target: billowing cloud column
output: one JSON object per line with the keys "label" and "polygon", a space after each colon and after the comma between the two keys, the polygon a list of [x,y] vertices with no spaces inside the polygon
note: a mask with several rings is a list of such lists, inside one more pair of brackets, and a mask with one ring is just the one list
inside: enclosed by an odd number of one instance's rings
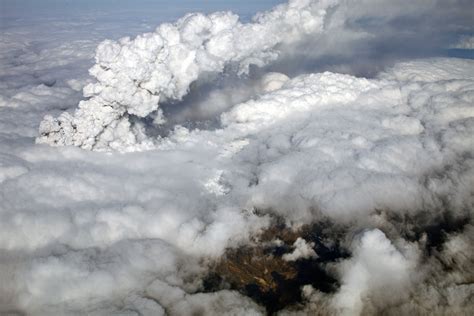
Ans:
{"label": "billowing cloud column", "polygon": [[322,1],[292,0],[287,4],[279,5],[270,11],[257,15],[252,23],[242,24],[237,16],[229,12],[220,12],[207,15],[190,13],[173,24],[163,24],[157,28],[155,32],[142,35],[134,39],[124,38],[117,42],[106,40],[97,47],[96,63],[90,70],[90,74],[96,78],[97,82],[84,87],[84,95],[87,99],[81,102],[78,109],[74,114],[64,113],[57,118],[46,116],[40,127],[40,136],[36,142],[54,145],[72,145],[94,150],[148,144],[139,125],[129,123],[129,116],[146,117],[153,113],[156,123],[165,120],[158,104],[165,100],[178,100],[187,94],[191,83],[208,73],[216,73],[223,72],[226,66],[235,67],[239,73],[246,73],[250,65],[263,66],[278,56],[276,45],[297,40],[305,35],[320,33],[323,29],[327,9],[336,4],[335,0]]}

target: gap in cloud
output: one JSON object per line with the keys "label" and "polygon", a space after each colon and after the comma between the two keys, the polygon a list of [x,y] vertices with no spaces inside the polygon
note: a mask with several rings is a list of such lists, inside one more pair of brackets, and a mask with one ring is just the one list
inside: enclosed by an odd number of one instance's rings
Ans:
{"label": "gap in cloud", "polygon": [[[300,288],[310,285],[322,293],[333,294],[341,287],[337,277],[329,266],[339,261],[350,258],[351,254],[342,244],[344,235],[348,234],[349,229],[327,219],[321,219],[317,222],[299,227],[293,227],[286,224],[284,218],[274,217],[272,225],[267,229],[252,238],[250,242],[235,248],[228,248],[225,254],[212,265],[208,274],[203,281],[204,292],[213,292],[228,288],[238,291],[264,306],[268,314],[272,315],[281,310],[305,302]],[[311,253],[302,253],[302,247]],[[292,258],[288,259],[291,253]]]}
{"label": "gap in cloud", "polygon": [[[467,214],[454,215],[451,209],[426,210],[415,213],[409,210],[404,211],[386,210],[374,210],[367,218],[354,220],[344,224],[320,215],[315,216],[312,223],[301,226],[295,226],[285,223],[287,219],[272,215],[272,225],[251,237],[249,242],[227,249],[224,254],[209,266],[208,274],[203,277],[202,293],[211,293],[229,289],[237,291],[265,307],[267,315],[273,315],[282,310],[300,312],[309,306],[309,293],[305,293],[310,287],[319,298],[319,304],[314,307],[322,315],[334,315],[334,310],[328,309],[344,306],[344,296],[349,295],[354,297],[366,295],[368,300],[363,303],[365,309],[375,314],[386,308],[396,310],[403,302],[405,294],[398,293],[399,289],[410,290],[406,287],[411,281],[407,279],[404,269],[410,269],[419,264],[431,262],[423,268],[427,278],[418,285],[412,285],[415,290],[409,294],[421,298],[423,294],[422,288],[429,288],[447,273],[451,273],[464,263],[450,260],[446,246],[453,237],[466,232],[472,223],[472,218]],[[376,287],[389,285],[394,287],[394,293],[378,292]],[[308,247],[312,254],[302,252],[301,242]],[[457,276],[461,278],[469,277],[470,273],[466,271]],[[381,265],[379,256],[384,256],[387,261]],[[383,272],[388,265],[394,274]],[[347,269],[349,264],[356,266],[356,270]],[[351,282],[357,282],[356,287],[351,289]],[[299,254],[293,259],[287,259],[295,253]],[[413,279],[417,275],[416,271],[411,271]]]}

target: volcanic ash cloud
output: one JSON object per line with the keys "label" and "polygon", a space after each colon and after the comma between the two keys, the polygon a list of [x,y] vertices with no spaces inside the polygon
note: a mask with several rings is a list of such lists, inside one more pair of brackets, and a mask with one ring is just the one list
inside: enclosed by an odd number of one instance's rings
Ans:
{"label": "volcanic ash cloud", "polygon": [[190,85],[198,79],[212,73],[221,73],[226,66],[236,68],[239,73],[247,73],[250,65],[262,66],[277,58],[278,50],[274,48],[279,44],[296,41],[303,36],[322,32],[325,18],[328,9],[335,5],[336,1],[315,1],[293,0],[286,4],[280,5],[268,12],[257,15],[252,23],[242,25],[238,16],[228,12],[221,12],[208,15],[190,13],[173,24],[161,24],[155,32],[142,35],[134,39],[124,38],[117,42],[105,41],[98,46],[96,56],[96,65],[90,69],[90,74],[96,78],[97,82],[84,87],[84,96],[89,99],[80,102],[78,110],[72,115],[66,112],[55,118],[47,116],[41,124],[38,142],[54,145],[73,145],[88,149],[118,148],[140,144],[144,147],[150,146],[139,124],[132,126],[128,116],[146,117],[153,113],[155,122],[159,123],[165,120],[159,107],[160,103],[167,100],[179,100],[189,91]]}

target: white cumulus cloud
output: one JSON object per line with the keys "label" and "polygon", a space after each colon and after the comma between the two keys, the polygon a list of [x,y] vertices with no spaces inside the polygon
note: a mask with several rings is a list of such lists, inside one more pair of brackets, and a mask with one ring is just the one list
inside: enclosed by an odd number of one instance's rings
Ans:
{"label": "white cumulus cloud", "polygon": [[[294,0],[257,15],[246,24],[234,13],[188,14],[174,23],[161,24],[155,31],[137,37],[103,41],[98,47],[90,79],[84,71],[92,64],[92,49],[104,36],[81,31],[79,38],[56,32],[49,43],[35,41],[28,28],[11,28],[1,40],[0,79],[0,314],[180,315],[197,314],[262,315],[266,308],[226,284],[209,292],[204,283],[213,265],[228,249],[255,242],[254,238],[277,218],[292,228],[319,223],[322,228],[288,245],[282,258],[296,267],[309,260],[334,279],[333,289],[320,290],[316,281],[301,288],[301,301],[279,312],[283,314],[467,314],[472,309],[474,176],[474,61],[449,57],[417,58],[395,52],[385,60],[381,56],[403,39],[420,40],[406,29],[431,16],[428,25],[439,25],[439,41],[462,25],[462,1],[454,1],[449,11],[444,3],[417,1],[381,1],[379,6],[371,1]],[[372,76],[358,76],[361,45],[365,54],[378,48],[367,66]],[[96,24],[78,24],[91,32]],[[353,64],[342,58],[352,54]],[[427,30],[413,27],[423,36]]]}

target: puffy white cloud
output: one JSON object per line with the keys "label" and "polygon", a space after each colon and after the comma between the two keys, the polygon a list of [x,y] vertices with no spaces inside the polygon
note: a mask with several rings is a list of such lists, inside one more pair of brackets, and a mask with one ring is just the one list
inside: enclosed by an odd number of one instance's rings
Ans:
{"label": "puffy white cloud", "polygon": [[262,91],[265,92],[271,92],[279,89],[289,80],[288,76],[285,75],[280,73],[268,73],[261,79]]}
{"label": "puffy white cloud", "polygon": [[283,258],[286,261],[295,261],[299,259],[304,259],[313,258],[317,257],[317,255],[313,248],[314,247],[314,243],[308,243],[303,239],[299,237],[295,242],[293,245],[294,249],[293,252],[284,255]]}
{"label": "puffy white cloud", "polygon": [[247,73],[250,65],[263,66],[278,56],[275,46],[284,42],[293,42],[305,35],[322,32],[327,9],[334,6],[338,1],[326,1],[320,2],[300,0],[292,0],[287,4],[280,5],[268,12],[257,15],[253,23],[241,24],[238,16],[228,12],[220,12],[207,15],[190,13],[173,24],[161,24],[155,32],[142,35],[132,40],[124,38],[118,42],[106,40],[97,47],[96,64],[90,70],[90,74],[96,78],[98,82],[85,86],[83,95],[90,99],[81,102],[74,116],[64,112],[57,120],[48,115],[40,126],[41,137],[37,141],[57,145],[74,145],[89,149],[103,149],[109,147],[109,143],[123,142],[123,146],[141,143],[141,136],[137,137],[137,131],[130,128],[127,123],[129,115],[145,117],[157,111],[158,123],[162,115],[158,104],[164,100],[182,99],[188,92],[190,85],[199,78],[213,72],[222,72],[225,66],[237,66],[239,73]]}
{"label": "puffy white cloud", "polygon": [[453,47],[453,48],[464,49],[474,49],[474,38],[472,35],[471,37],[465,36],[466,37],[462,37]]}
{"label": "puffy white cloud", "polygon": [[[270,224],[274,215],[297,227],[324,219],[337,226],[348,227],[344,234],[329,229],[327,244],[343,243],[350,257],[326,264],[313,242],[299,238],[284,257],[297,265],[300,258],[318,260],[341,283],[334,293],[324,293],[309,284],[303,288],[304,303],[284,312],[374,314],[385,308],[393,313],[464,312],[471,308],[472,216],[474,177],[473,145],[474,63],[468,59],[436,58],[400,62],[370,78],[332,72],[320,72],[291,76],[262,69],[243,78],[210,75],[231,66],[245,70],[251,64],[262,65],[272,61],[280,49],[284,54],[301,46],[295,44],[299,37],[322,35],[326,27],[351,29],[358,18],[372,15],[391,22],[408,10],[397,1],[388,12],[364,0],[350,16],[351,1],[307,1],[299,0],[258,15],[252,23],[243,24],[232,13],[193,14],[137,38],[103,42],[98,49],[92,73],[98,79],[84,90],[90,98],[82,101],[74,115],[61,111],[72,108],[82,98],[77,92],[89,82],[83,71],[93,43],[75,53],[81,43],[64,44],[49,55],[47,49],[36,57],[28,53],[16,65],[1,59],[5,78],[19,78],[0,84],[0,312],[19,312],[49,315],[61,313],[178,315],[200,313],[217,315],[228,312],[238,315],[263,314],[265,309],[236,291],[224,290],[213,293],[201,293],[210,261],[220,257],[227,248],[241,245]],[[42,141],[91,149],[116,149],[130,153],[86,151],[75,147],[52,147],[33,144],[39,122],[44,113],[52,115],[41,123]],[[218,121],[212,128],[195,129],[173,124],[210,119]],[[8,52],[29,49],[27,42],[1,48]],[[30,76],[25,63],[29,60],[39,77]],[[409,4],[412,12],[420,14],[419,2]],[[169,115],[169,125],[163,124],[160,110]],[[57,82],[50,81],[54,69],[60,69]],[[78,69],[69,69],[80,59]]]}
{"label": "puffy white cloud", "polygon": [[404,254],[397,250],[380,230],[372,230],[364,233],[360,238],[359,244],[354,247],[354,257],[348,262],[342,265],[342,284],[340,289],[333,299],[333,303],[341,315],[360,315],[364,306],[366,300],[374,300],[380,305],[392,303],[404,296],[403,292],[408,288],[414,275],[413,270],[416,266],[416,258],[407,258]]}

